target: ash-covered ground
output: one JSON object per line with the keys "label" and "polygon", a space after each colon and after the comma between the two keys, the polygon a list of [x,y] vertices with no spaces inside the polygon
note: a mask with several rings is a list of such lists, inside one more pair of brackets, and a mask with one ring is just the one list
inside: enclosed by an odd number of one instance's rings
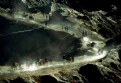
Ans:
{"label": "ash-covered ground", "polygon": [[[104,1],[100,1],[99,0],[100,4],[97,1],[97,5],[94,4],[95,1],[93,0],[88,7],[85,1],[81,1],[75,0],[76,1],[65,0],[61,1],[57,0],[26,0],[10,1],[6,0],[2,1],[0,0],[0,83],[121,83],[121,63],[120,65],[121,59],[121,53],[120,38],[121,34],[120,21],[121,23],[120,16],[120,9],[118,1],[111,0],[110,3]],[[104,7],[100,6],[101,3],[105,3]]]}

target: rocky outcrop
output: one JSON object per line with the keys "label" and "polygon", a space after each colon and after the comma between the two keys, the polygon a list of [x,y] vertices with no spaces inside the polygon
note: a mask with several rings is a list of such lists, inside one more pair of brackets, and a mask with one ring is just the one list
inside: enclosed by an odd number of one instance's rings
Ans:
{"label": "rocky outcrop", "polygon": [[92,64],[87,64],[89,65],[83,66],[79,69],[79,73],[84,76],[86,80],[88,80],[89,83],[96,83],[94,82],[98,83],[96,82],[101,83],[113,83],[104,77],[106,76],[103,76],[102,72],[99,70],[97,66]]}
{"label": "rocky outcrop", "polygon": [[[114,11],[110,10],[110,5],[113,3],[117,5],[118,7],[118,2],[113,0],[108,1],[110,0],[104,1],[105,0],[94,1],[96,0],[91,1],[83,0],[85,1],[75,0],[67,0],[69,6],[77,10],[79,10],[79,12],[61,5],[59,4],[56,5],[59,9],[51,14],[53,14],[47,22],[48,24],[50,20],[54,20],[56,26],[56,21],[60,22],[62,18],[63,20],[61,21],[66,21],[71,19],[72,24],[76,23],[77,25],[78,23],[81,28],[87,29],[102,36],[106,39],[106,44],[105,48],[108,52],[107,56],[100,60],[92,62],[86,63],[82,63],[70,65],[71,66],[67,65],[66,66],[57,68],[56,72],[55,71],[56,68],[48,68],[47,72],[44,68],[40,74],[41,70],[23,73],[17,73],[18,75],[17,76],[13,75],[14,76],[13,80],[11,75],[10,78],[12,79],[8,79],[6,75],[6,77],[5,81],[1,78],[5,76],[3,75],[0,79],[2,79],[0,83],[30,83],[34,82],[43,83],[51,83],[49,82],[56,83],[121,83],[121,52],[119,44],[121,43],[120,38],[121,33],[120,22],[121,24],[119,13],[118,16],[115,12],[119,12],[119,10]],[[51,57],[54,61],[61,61],[63,55],[71,56],[75,56],[78,55],[78,51],[80,50],[81,44],[82,43],[79,38],[75,37],[74,34],[72,35],[68,33],[72,31],[63,32],[65,31],[57,31],[53,29],[48,29],[47,27],[39,26],[36,23],[34,20],[35,24],[31,24],[33,23],[28,21],[31,20],[35,19],[34,18],[25,20],[26,18],[19,20],[19,18],[15,18],[11,16],[17,13],[12,12],[12,13],[7,19],[7,12],[5,13],[0,15],[0,26],[2,26],[0,29],[0,65],[6,64],[6,61],[9,65],[10,64],[15,61],[19,62],[19,60],[28,60],[27,56],[32,58],[32,61],[36,60],[37,57],[43,58],[47,57]],[[17,8],[12,5],[17,3],[13,2],[9,3],[9,0],[3,0],[5,1],[0,1],[0,6],[4,8]],[[3,9],[10,12],[11,14],[11,9]],[[59,15],[59,21],[55,18]],[[77,27],[74,27],[73,31],[75,31]],[[87,2],[91,4],[87,6]],[[73,20],[75,21],[75,18],[77,22],[72,22]],[[34,14],[28,13],[29,15],[33,15]],[[100,4],[96,4],[93,2],[96,2]],[[58,1],[58,3],[62,3],[60,2]],[[30,2],[31,4],[34,2]],[[1,76],[1,72],[0,70],[0,74]],[[29,73],[26,75],[24,74]],[[42,74],[47,73],[44,75]],[[101,5],[103,4],[104,6]],[[65,9],[63,8],[66,7]],[[111,14],[109,13],[112,12]],[[27,21],[29,22],[24,22]]]}
{"label": "rocky outcrop", "polygon": [[10,80],[10,83],[27,83],[25,80],[19,77],[20,78],[18,78],[14,80]]}
{"label": "rocky outcrop", "polygon": [[58,83],[58,82],[54,77],[47,75],[43,76],[40,76],[38,79],[40,83],[49,83],[50,82],[54,83]]}
{"label": "rocky outcrop", "polygon": [[105,59],[101,59],[103,60],[92,64],[88,64],[84,66],[80,67],[79,72],[78,70],[79,74],[80,74],[85,77],[85,81],[86,80],[90,83],[96,83],[94,82],[103,83],[101,82],[106,83],[115,83],[115,82],[119,83],[121,82],[121,78],[120,71],[121,66],[119,60],[119,56],[121,56],[117,54],[119,53],[114,49],[112,50],[108,53],[108,55]]}

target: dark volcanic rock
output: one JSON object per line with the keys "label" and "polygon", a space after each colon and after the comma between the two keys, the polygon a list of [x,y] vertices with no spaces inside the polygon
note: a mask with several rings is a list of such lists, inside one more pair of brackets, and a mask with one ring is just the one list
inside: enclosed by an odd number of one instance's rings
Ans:
{"label": "dark volcanic rock", "polygon": [[42,76],[38,79],[40,79],[40,83],[50,83],[48,82],[54,83],[58,83],[58,82],[54,77],[47,75],[43,76]]}
{"label": "dark volcanic rock", "polygon": [[112,82],[106,79],[100,71],[97,66],[92,64],[89,64],[80,68],[79,73],[84,76],[85,76],[85,77],[89,82],[90,83],[112,83]]}
{"label": "dark volcanic rock", "polygon": [[[58,72],[57,76],[55,77],[59,78],[57,79],[49,75],[41,76],[36,76],[30,77],[28,76],[27,80],[23,79],[24,78],[19,78],[11,80],[4,80],[3,83],[29,83],[25,81],[31,80],[29,79],[31,78],[38,83],[58,83],[58,80],[67,83],[82,83],[82,79],[84,83],[121,83],[121,68],[120,64],[121,60],[121,49],[118,50],[119,55],[119,58],[117,58],[118,57],[117,50],[111,52],[110,47],[116,46],[121,43],[121,30],[120,26],[121,26],[119,0],[67,0],[68,4],[65,4],[72,8],[79,11],[79,15],[74,14],[78,20],[78,22],[82,22],[83,23],[78,26],[80,26],[95,32],[107,39],[105,43],[107,48],[109,52],[106,57],[102,59],[101,59],[99,63],[98,61],[93,64],[88,64],[84,66],[80,67],[79,72],[76,71],[76,75],[72,74],[71,69],[67,68],[69,70]],[[37,57],[42,58],[51,57],[54,61],[58,61],[64,57],[61,56],[66,55],[67,58],[68,57],[78,55],[78,51],[81,46],[80,41],[79,39],[74,37],[74,36],[69,34],[62,31],[58,31],[44,28],[30,23],[27,23],[21,22],[7,18],[3,17],[1,13],[0,20],[0,26],[2,26],[0,29],[0,65],[6,64],[10,64],[13,62],[18,62],[29,61],[29,58],[31,58],[31,61],[36,61]],[[34,1],[47,1],[45,0],[27,0],[31,6],[29,9],[27,5],[20,0],[0,0],[0,5],[1,9],[6,8],[11,8],[9,9],[5,9],[10,15],[14,14],[14,10],[20,10],[18,9],[32,11],[30,15],[34,12],[38,11],[45,12],[47,15],[51,10],[51,8],[52,4],[46,5],[43,7],[41,6],[45,4],[40,4],[36,2],[33,6]],[[65,18],[69,17],[69,15],[64,17],[60,10],[59,12],[53,12],[51,17],[50,20],[55,20],[53,21],[57,23],[58,17],[65,20]],[[71,11],[68,7],[67,9],[62,9],[66,11],[69,10],[69,14],[70,14],[75,11]],[[112,6],[110,5],[116,5],[114,6],[118,8],[112,10]],[[63,3],[62,0],[57,0],[58,3]],[[70,65],[71,67],[74,66],[75,68],[75,63],[74,65]],[[31,20],[35,19],[31,17]],[[24,11],[25,13],[28,11]],[[66,71],[70,70],[70,72]],[[120,63],[119,60],[120,57]],[[0,73],[1,75],[1,70]]]}
{"label": "dark volcanic rock", "polygon": [[10,80],[10,83],[28,83],[24,81],[25,80],[21,78],[16,78],[18,79]]}
{"label": "dark volcanic rock", "polygon": [[114,72],[107,72],[107,75],[105,75],[107,79],[108,79],[113,83],[121,83],[121,80],[119,76]]}
{"label": "dark volcanic rock", "polygon": [[117,70],[118,70],[118,67],[115,63],[111,62],[110,65],[111,67]]}

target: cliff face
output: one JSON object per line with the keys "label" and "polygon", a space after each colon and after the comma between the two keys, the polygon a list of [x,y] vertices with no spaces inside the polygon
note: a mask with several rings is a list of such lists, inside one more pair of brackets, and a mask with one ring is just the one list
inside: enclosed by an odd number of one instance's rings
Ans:
{"label": "cliff face", "polygon": [[[50,83],[48,82],[57,83],[121,83],[121,45],[120,47],[121,39],[121,30],[120,26],[121,22],[119,2],[118,0],[98,0],[100,1],[94,0],[90,1],[84,0],[85,1],[79,0],[63,0],[63,2],[58,0],[56,1],[52,1],[51,6],[49,0],[45,0],[46,3],[43,2],[43,0],[37,0],[40,2],[33,2],[33,0],[26,0],[27,2],[25,3],[21,1],[17,0],[11,1],[13,0],[2,0],[0,3],[0,51],[0,83],[30,83],[34,82],[41,83]],[[12,66],[13,62],[17,62],[17,63],[21,64],[20,69],[18,66],[12,69],[13,65]],[[38,57],[41,61],[41,59],[48,59],[48,61],[42,64],[37,61]],[[49,4],[50,11],[45,14],[44,8]],[[90,3],[89,5],[86,3]],[[111,7],[112,4],[112,9]]]}

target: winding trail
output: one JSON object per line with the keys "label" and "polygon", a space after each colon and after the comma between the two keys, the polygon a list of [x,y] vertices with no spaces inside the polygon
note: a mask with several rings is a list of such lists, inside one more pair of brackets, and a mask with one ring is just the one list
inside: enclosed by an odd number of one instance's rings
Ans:
{"label": "winding trail", "polygon": [[[55,25],[54,25],[50,23],[46,26],[45,24],[36,22],[37,21],[31,20],[25,19],[21,19],[13,18],[7,15],[3,17],[5,17],[10,18],[8,19],[14,20],[18,22],[22,22],[28,24],[33,24],[38,26],[38,28],[35,28],[27,30],[20,31],[14,32],[9,33],[5,35],[1,35],[3,36],[16,34],[21,33],[28,32],[33,30],[42,28],[44,27],[46,29],[50,29],[58,31],[62,31],[66,32],[70,34],[74,34],[75,37],[80,38],[80,39],[82,42],[83,48],[88,49],[87,43],[88,44],[92,42],[94,42],[97,44],[94,47],[89,50],[86,51],[90,53],[85,53],[85,55],[76,57],[75,58],[74,62],[66,62],[68,61],[56,62],[48,63],[44,65],[39,66],[34,63],[32,65],[28,66],[25,64],[22,65],[22,69],[19,69],[13,70],[9,67],[0,67],[0,79],[2,75],[6,74],[15,73],[15,74],[23,72],[32,71],[32,72],[35,71],[42,70],[44,71],[45,69],[49,69],[61,67],[71,66],[79,64],[83,64],[96,61],[101,59],[105,57],[106,57],[107,53],[108,55],[108,50],[104,49],[103,49],[105,45],[105,39],[104,39],[99,35],[96,33],[89,30],[88,30],[82,26],[81,27],[77,24],[73,26],[72,25],[69,21],[64,21],[61,23],[60,24],[58,23]],[[70,25],[67,27],[69,27],[67,31],[63,29],[62,28],[63,24],[64,26],[65,24]],[[82,32],[84,31],[88,32],[88,35],[85,37],[83,37]],[[102,49],[100,52],[99,49]],[[90,54],[91,52],[91,56]]]}

